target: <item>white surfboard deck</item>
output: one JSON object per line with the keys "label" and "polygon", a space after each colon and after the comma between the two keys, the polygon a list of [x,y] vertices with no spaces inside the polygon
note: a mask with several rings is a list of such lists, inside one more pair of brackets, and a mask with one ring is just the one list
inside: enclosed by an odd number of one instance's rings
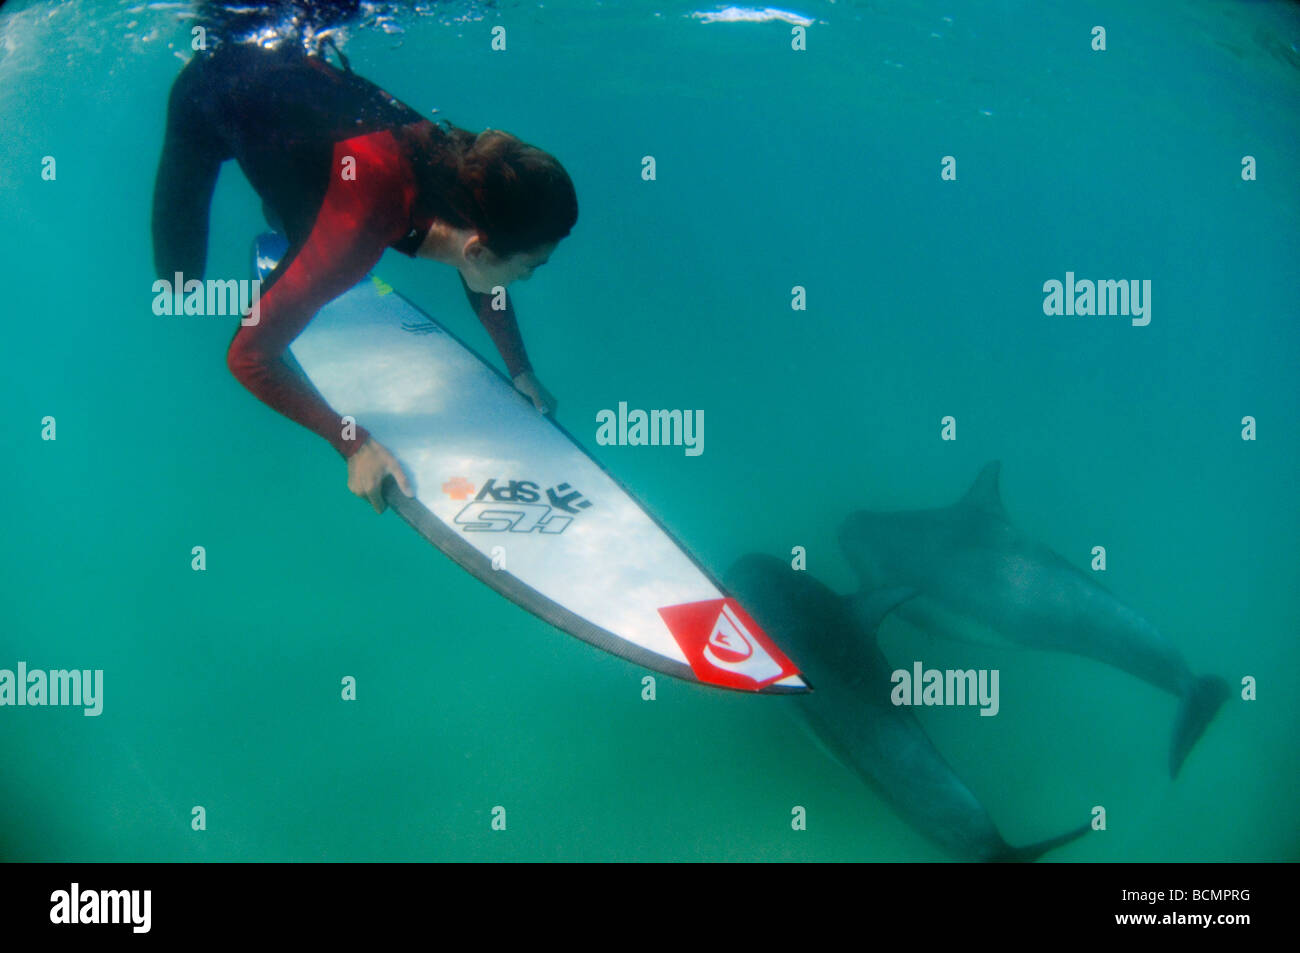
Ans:
{"label": "white surfboard deck", "polygon": [[[292,356],[333,409],[353,418],[402,463],[417,496],[408,499],[389,477],[384,484],[385,500],[411,525],[459,565],[503,595],[565,632],[652,670],[696,682],[745,691],[780,693],[808,691],[808,686],[774,642],[645,508],[548,415],[540,414],[504,375],[382,281],[371,276],[325,306],[291,345]],[[265,233],[254,244],[255,272],[265,280],[287,249],[284,237]]]}

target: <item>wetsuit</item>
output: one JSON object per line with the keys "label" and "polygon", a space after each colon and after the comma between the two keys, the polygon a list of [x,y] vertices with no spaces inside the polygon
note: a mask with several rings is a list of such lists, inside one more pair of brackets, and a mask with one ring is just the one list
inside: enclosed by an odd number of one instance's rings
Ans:
{"label": "wetsuit", "polygon": [[[226,359],[231,372],[263,402],[325,438],[347,458],[367,440],[368,433],[358,425],[354,440],[344,440],[342,421],[296,366],[285,360],[287,349],[321,307],[359,282],[390,247],[414,257],[434,219],[420,193],[429,188],[421,151],[438,147],[432,123],[365,80],[287,45],[280,52],[249,45],[229,45],[194,58],[177,78],[171,93],[164,147],[155,184],[153,230],[156,271],[162,277],[202,278],[206,260],[209,205],[221,163],[233,157],[263,200],[269,218],[285,231],[291,247],[261,289],[260,322],[237,330]],[[473,292],[462,280],[469,302],[492,338],[512,378],[530,368],[511,304],[494,312],[489,295]],[[344,174],[346,158],[354,160],[355,177]]]}

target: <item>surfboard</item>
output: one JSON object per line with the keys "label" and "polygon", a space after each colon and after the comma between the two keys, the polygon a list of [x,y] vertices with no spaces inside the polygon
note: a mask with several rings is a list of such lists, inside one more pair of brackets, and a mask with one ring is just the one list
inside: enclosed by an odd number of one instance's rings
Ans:
{"label": "surfboard", "polygon": [[[389,476],[382,489],[391,508],[439,550],[492,589],[566,633],[648,669],[697,683],[748,692],[789,693],[809,690],[796,667],[745,610],[656,518],[551,416],[540,414],[500,371],[374,274],[323,307],[290,347],[292,357],[330,406],[367,430],[401,462],[417,495],[408,499]],[[266,280],[288,248],[284,237],[268,232],[253,242],[254,274]]]}

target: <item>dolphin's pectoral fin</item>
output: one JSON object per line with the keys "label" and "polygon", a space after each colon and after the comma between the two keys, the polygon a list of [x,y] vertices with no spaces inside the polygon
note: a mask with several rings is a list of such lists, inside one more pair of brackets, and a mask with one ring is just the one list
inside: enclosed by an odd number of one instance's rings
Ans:
{"label": "dolphin's pectoral fin", "polygon": [[918,595],[918,590],[912,588],[896,587],[870,590],[845,597],[851,618],[855,620],[863,632],[874,635],[884,617],[902,603]]}
{"label": "dolphin's pectoral fin", "polygon": [[1170,777],[1176,777],[1184,760],[1229,694],[1230,690],[1227,681],[1217,676],[1204,676],[1196,680],[1181,701],[1170,749]]}
{"label": "dolphin's pectoral fin", "polygon": [[1000,469],[1000,461],[991,461],[983,468],[973,484],[961,501],[963,505],[974,507],[996,517],[1006,518],[999,487]]}
{"label": "dolphin's pectoral fin", "polygon": [[1087,823],[1074,830],[1053,838],[1021,847],[1012,847],[1008,845],[1006,850],[988,859],[993,862],[1031,862],[1037,860],[1041,855],[1071,842],[1087,833],[1091,828],[1091,823]]}

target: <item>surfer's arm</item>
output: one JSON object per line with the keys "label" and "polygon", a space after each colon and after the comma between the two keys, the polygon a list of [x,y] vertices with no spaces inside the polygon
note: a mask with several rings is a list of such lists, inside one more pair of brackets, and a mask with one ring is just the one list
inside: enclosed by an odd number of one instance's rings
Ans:
{"label": "surfer's arm", "polygon": [[488,333],[501,356],[512,380],[522,374],[532,370],[518,326],[512,303],[507,292],[505,309],[500,311],[492,309],[492,295],[472,291],[461,274],[460,278],[470,305]]}
{"label": "surfer's arm", "polygon": [[384,212],[384,205],[368,199],[366,192],[338,179],[330,185],[307,240],[295,251],[291,251],[273,277],[270,287],[261,297],[257,323],[241,327],[232,340],[227,360],[230,370],[242,384],[267,405],[326,439],[347,459],[365,444],[370,434],[360,425],[345,430],[343,420],[306,379],[285,360],[285,352],[321,307],[363,279],[403,225]]}
{"label": "surfer's arm", "polygon": [[492,295],[475,292],[470,288],[462,275],[461,280],[470,304],[500,353],[516,389],[529,398],[537,409],[544,413],[551,413],[556,407],[556,400],[537,379],[525,350],[511,301],[507,293],[505,310],[497,311],[492,308]]}
{"label": "surfer's arm", "polygon": [[226,360],[233,375],[262,402],[329,441],[345,457],[350,457],[366,440],[369,432],[357,425],[354,439],[345,439],[342,418],[297,370],[286,361],[285,352],[322,306],[348,289],[367,273],[382,254],[383,246],[367,251],[357,249],[335,262],[312,245],[321,224],[318,219],[317,228],[261,301],[257,323],[241,327],[232,340]]}

